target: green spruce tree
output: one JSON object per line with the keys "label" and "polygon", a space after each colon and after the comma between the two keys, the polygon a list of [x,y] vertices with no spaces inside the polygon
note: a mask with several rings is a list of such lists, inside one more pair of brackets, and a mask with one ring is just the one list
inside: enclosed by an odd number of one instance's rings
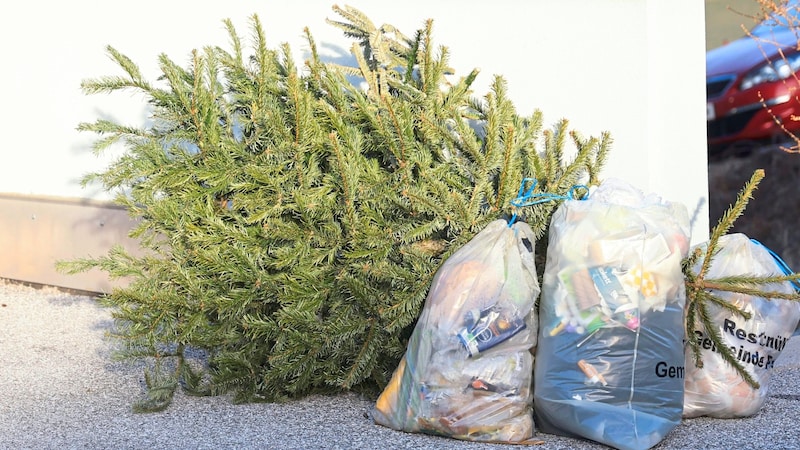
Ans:
{"label": "green spruce tree", "polygon": [[[496,76],[489,92],[479,99],[470,90],[478,71],[456,79],[448,65],[448,48],[433,45],[431,20],[410,38],[388,25],[377,27],[356,9],[333,7],[341,21],[328,21],[354,40],[355,67],[328,65],[317,54],[312,34],[305,32],[312,53],[303,68],[296,67],[288,45],[269,49],[258,16],[252,16],[250,56],[230,21],[226,21],[232,44],[228,51],[213,45],[194,52],[188,69],[161,55],[162,84],[145,81],[136,65],[113,47],[107,50],[125,74],[86,80],[82,88],[89,94],[134,90],[144,95],[152,109],[152,126],[130,126],[105,120],[81,124],[78,129],[99,134],[94,150],[101,152],[117,141],[125,145],[124,155],[102,172],[87,175],[85,183],[100,182],[139,221],[131,236],[138,238],[148,255],[138,258],[117,247],[103,256],[59,262],[60,270],[75,273],[95,267],[132,281],[100,299],[113,310],[121,356],[146,360],[148,391],[135,408],[145,412],[167,407],[178,385],[195,394],[233,393],[236,401],[274,401],[321,392],[349,390],[375,394],[386,384],[401,357],[438,266],[492,220],[515,213],[536,231],[542,265],[547,226],[557,201],[516,208],[510,204],[525,178],[537,178],[536,192],[566,195],[575,183],[596,184],[611,141],[607,134],[585,139],[563,120],[543,128],[541,112],[520,116],[507,96],[504,78]],[[355,75],[366,81],[367,90],[356,88],[346,77]],[[567,159],[568,146],[575,147],[575,155]]]}

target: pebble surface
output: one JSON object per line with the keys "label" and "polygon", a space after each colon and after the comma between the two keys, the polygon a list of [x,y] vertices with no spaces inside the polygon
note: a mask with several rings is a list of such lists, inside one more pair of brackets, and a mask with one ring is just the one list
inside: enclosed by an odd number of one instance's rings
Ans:
{"label": "pebble surface", "polygon": [[[228,397],[191,397],[178,393],[169,409],[159,413],[139,414],[132,412],[131,404],[142,392],[144,382],[141,367],[112,359],[113,342],[106,335],[112,325],[110,310],[99,305],[92,297],[65,292],[49,287],[37,288],[0,280],[0,449],[393,449],[518,449],[522,446],[467,442],[432,436],[399,432],[376,425],[370,418],[371,402],[354,394],[331,396],[314,396],[282,404],[233,404]],[[654,449],[702,448],[707,449],[800,449],[800,337],[794,336],[776,363],[767,403],[757,415],[741,419],[687,418]],[[544,442],[535,449],[604,449],[609,447],[592,442],[539,433],[535,437]]]}

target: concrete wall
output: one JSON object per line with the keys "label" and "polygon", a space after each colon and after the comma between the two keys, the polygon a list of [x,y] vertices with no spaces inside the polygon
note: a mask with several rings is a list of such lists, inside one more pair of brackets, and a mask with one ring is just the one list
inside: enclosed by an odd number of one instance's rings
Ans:
{"label": "concrete wall", "polygon": [[[183,65],[192,49],[210,45],[229,45],[221,20],[231,18],[242,36],[249,36],[249,16],[258,14],[273,45],[288,41],[299,60],[305,57],[302,29],[308,26],[328,59],[348,58],[350,42],[324,20],[338,17],[330,10],[333,2],[316,0],[289,2],[273,0],[206,3],[183,0],[117,3],[86,0],[55,2],[33,0],[19,3],[0,20],[0,46],[5,61],[0,80],[6,92],[0,116],[4,160],[0,167],[0,193],[6,193],[0,205],[0,242],[16,244],[0,258],[0,277],[59,285],[79,285],[89,290],[105,290],[110,285],[101,273],[77,283],[51,271],[54,254],[67,258],[101,254],[117,236],[125,236],[128,224],[120,218],[106,223],[102,233],[84,232],[101,212],[94,210],[112,197],[95,186],[81,187],[79,180],[85,173],[104,169],[120,149],[96,157],[90,148],[93,136],[76,132],[76,125],[105,117],[139,126],[148,118],[142,99],[134,95],[86,96],[80,92],[81,79],[120,74],[118,68],[107,58],[104,47],[112,45],[139,65],[145,77],[155,82],[158,56],[161,52]],[[584,136],[609,131],[615,140],[604,176],[622,177],[640,188],[686,204],[695,214],[693,242],[706,240],[708,225],[704,73],[704,3],[696,0],[494,0],[451,0],[390,2],[348,1],[378,23],[391,23],[410,35],[429,18],[434,20],[434,39],[451,50],[451,64],[460,75],[476,67],[482,69],[474,93],[484,95],[495,73],[508,80],[510,94],[521,114],[542,110],[549,124],[566,117]],[[47,227],[29,220],[28,214],[53,218]],[[22,245],[23,240],[48,244],[38,246]],[[20,207],[20,198],[33,202]],[[98,202],[85,210],[87,200]],[[110,222],[119,228],[108,232]],[[67,212],[66,204],[78,209]],[[111,207],[108,214],[120,214]]]}

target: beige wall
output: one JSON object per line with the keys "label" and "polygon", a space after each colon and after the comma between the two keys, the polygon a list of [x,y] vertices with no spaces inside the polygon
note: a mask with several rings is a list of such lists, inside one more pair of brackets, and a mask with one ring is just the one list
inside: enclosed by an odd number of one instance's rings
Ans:
{"label": "beige wall", "polygon": [[109,203],[89,200],[76,200],[37,196],[9,194],[0,194],[0,246],[3,250],[0,260],[0,277],[14,280],[93,292],[109,292],[112,287],[126,284],[124,280],[110,280],[106,272],[95,270],[75,275],[68,275],[57,272],[55,268],[56,261],[90,256],[95,257],[104,255],[115,244],[121,244],[135,253],[138,249],[138,243],[128,237],[128,233],[135,224],[128,216],[126,211]]}

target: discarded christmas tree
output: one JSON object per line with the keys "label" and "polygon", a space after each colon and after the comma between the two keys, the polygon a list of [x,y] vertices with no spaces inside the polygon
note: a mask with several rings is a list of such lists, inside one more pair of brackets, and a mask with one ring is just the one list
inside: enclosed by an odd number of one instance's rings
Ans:
{"label": "discarded christmas tree", "polygon": [[[150,254],[137,258],[116,247],[108,255],[58,263],[61,270],[74,273],[95,267],[132,281],[101,299],[113,309],[121,356],[146,360],[149,391],[136,408],[145,411],[166,408],[179,384],[192,394],[234,393],[236,401],[272,401],[320,392],[354,390],[376,393],[386,384],[403,353],[438,265],[492,220],[515,213],[530,224],[543,244],[555,201],[517,208],[510,204],[525,177],[539,180],[535,191],[565,195],[575,183],[595,184],[611,140],[608,135],[588,139],[569,129],[565,119],[545,130],[540,113],[518,116],[499,75],[484,98],[474,98],[471,89],[477,70],[451,82],[447,48],[434,46],[430,20],[409,39],[389,25],[378,27],[356,9],[333,7],[343,21],[329,21],[357,41],[352,51],[359,65],[351,68],[329,65],[319,58],[312,35],[305,31],[312,53],[303,71],[295,67],[289,46],[269,49],[257,16],[252,16],[252,56],[245,56],[242,40],[227,20],[233,50],[209,47],[193,52],[190,67],[181,68],[162,54],[163,88],[144,80],[135,64],[113,47],[107,50],[126,75],[84,81],[83,88],[89,94],[133,90],[143,93],[152,107],[153,127],[132,127],[104,120],[80,125],[80,130],[98,133],[97,152],[118,141],[126,147],[125,155],[102,172],[86,176],[85,183],[100,182],[140,223],[132,234]],[[345,75],[358,75],[367,82],[368,90],[356,89]],[[574,156],[565,161],[570,144],[576,148]]]}

